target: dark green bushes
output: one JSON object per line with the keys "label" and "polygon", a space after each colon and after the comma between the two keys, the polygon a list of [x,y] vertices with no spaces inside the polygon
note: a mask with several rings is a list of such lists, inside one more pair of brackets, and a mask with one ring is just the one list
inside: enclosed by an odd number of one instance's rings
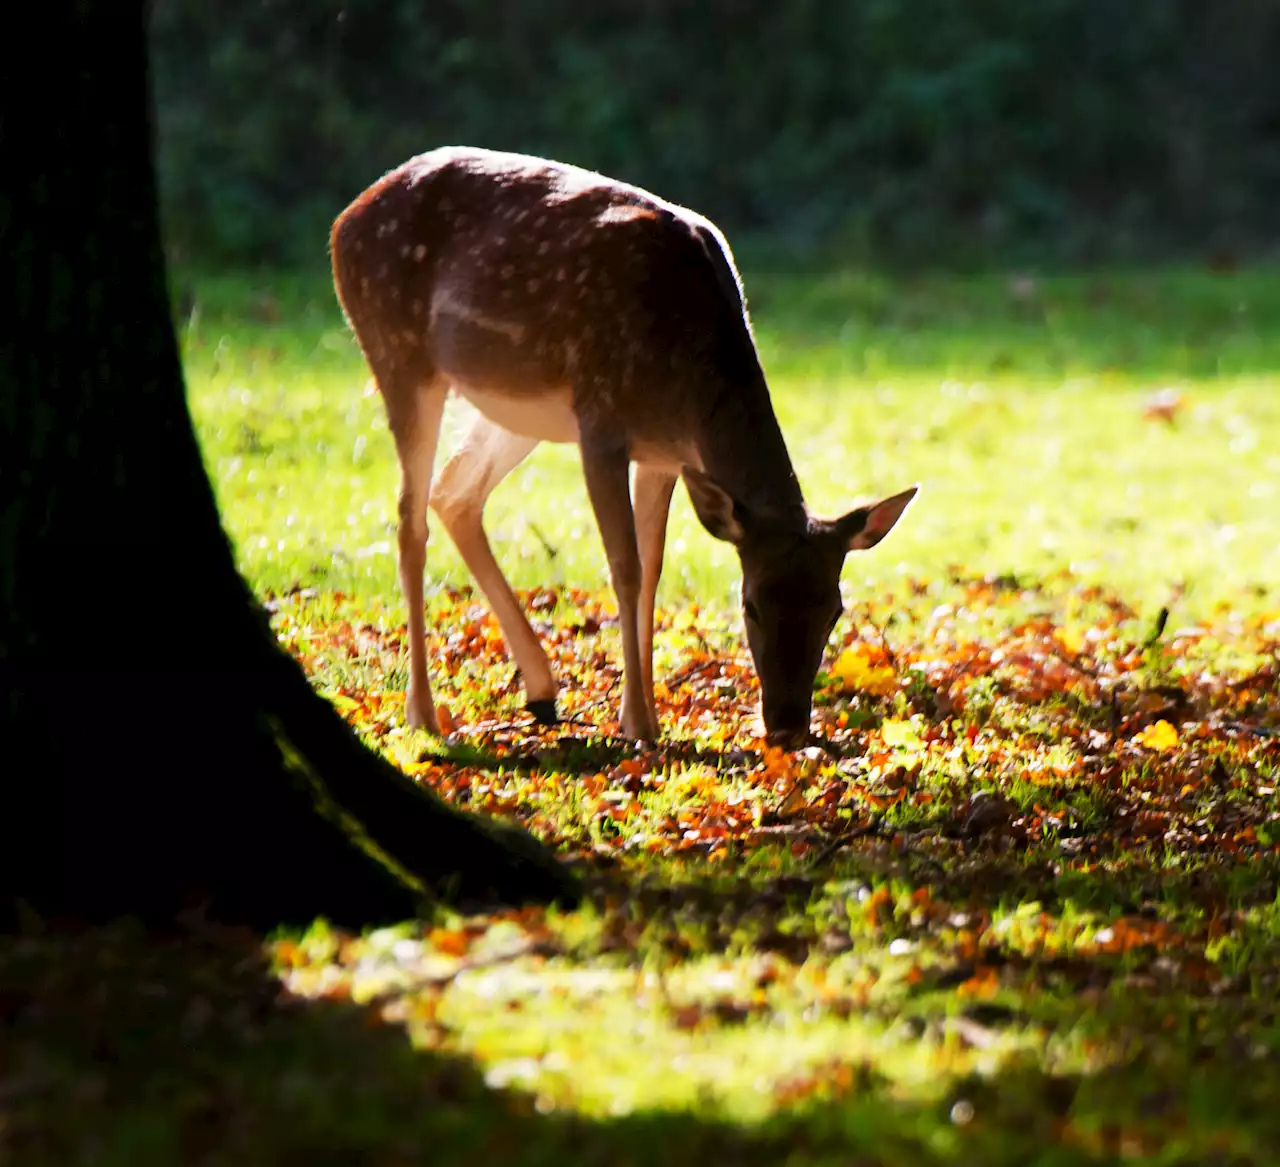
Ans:
{"label": "dark green bushes", "polygon": [[168,230],[174,247],[209,260],[309,261],[323,255],[328,224],[345,202],[382,171],[433,144],[464,142],[550,154],[633,180],[702,209],[736,233],[767,236],[791,251],[817,245],[898,256],[977,255],[1020,248],[1073,255],[1259,244],[1280,236],[1280,5],[1273,0],[848,0],[397,0],[156,0],[153,18],[154,66]]}

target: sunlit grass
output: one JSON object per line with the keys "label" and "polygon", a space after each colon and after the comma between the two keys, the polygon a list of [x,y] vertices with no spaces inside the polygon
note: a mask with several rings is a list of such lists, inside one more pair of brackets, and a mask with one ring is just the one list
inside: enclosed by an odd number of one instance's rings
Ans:
{"label": "sunlit grass", "polygon": [[[858,498],[921,483],[923,492],[905,520],[881,549],[851,558],[844,575],[851,595],[899,587],[907,578],[932,579],[954,564],[975,572],[1045,576],[1063,568],[1118,588],[1136,604],[1156,608],[1177,589],[1180,615],[1189,620],[1222,603],[1250,606],[1273,594],[1280,572],[1275,505],[1280,475],[1280,334],[1265,325],[1280,316],[1280,278],[1264,269],[1220,277],[1191,272],[893,280],[853,272],[825,277],[746,276],[760,347],[794,462],[813,509],[833,513]],[[282,590],[297,584],[386,599],[396,595],[394,511],[398,472],[379,397],[366,391],[367,371],[324,281],[208,280],[197,283],[197,308],[183,332],[190,399],[213,479],[244,570],[256,587]],[[573,449],[543,445],[497,490],[486,519],[500,562],[515,587],[590,583],[604,577],[604,560]],[[708,537],[677,490],[660,602],[729,605],[736,574],[732,549]],[[468,578],[445,533],[429,546],[431,579],[462,585]],[[1179,395],[1170,421],[1146,415],[1145,405],[1158,389]],[[466,406],[450,406],[442,455],[464,421]]]}

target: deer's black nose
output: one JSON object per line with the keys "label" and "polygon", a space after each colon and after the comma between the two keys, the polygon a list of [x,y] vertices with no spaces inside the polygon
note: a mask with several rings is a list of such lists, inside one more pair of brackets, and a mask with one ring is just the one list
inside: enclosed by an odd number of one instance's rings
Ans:
{"label": "deer's black nose", "polygon": [[793,700],[768,705],[763,709],[767,743],[785,748],[801,748],[808,740],[811,708],[807,702]]}

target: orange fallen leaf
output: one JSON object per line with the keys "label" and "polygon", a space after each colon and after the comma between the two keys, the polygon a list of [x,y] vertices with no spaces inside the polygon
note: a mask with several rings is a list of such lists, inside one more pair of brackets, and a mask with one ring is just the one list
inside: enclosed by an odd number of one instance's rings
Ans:
{"label": "orange fallen leaf", "polygon": [[457,956],[465,955],[471,945],[471,938],[466,931],[438,928],[431,930],[427,937],[428,943],[437,951],[446,955]]}
{"label": "orange fallen leaf", "polygon": [[1185,398],[1176,390],[1171,388],[1163,388],[1150,395],[1144,402],[1143,415],[1147,420],[1159,420],[1171,424],[1175,421],[1177,414],[1185,408],[1186,404]]}

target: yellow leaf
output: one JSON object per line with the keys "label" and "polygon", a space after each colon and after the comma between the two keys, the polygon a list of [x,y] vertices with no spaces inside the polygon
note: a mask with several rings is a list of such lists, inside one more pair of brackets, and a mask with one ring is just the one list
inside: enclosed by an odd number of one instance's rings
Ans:
{"label": "yellow leaf", "polygon": [[913,724],[909,720],[895,719],[886,719],[881,723],[880,730],[882,739],[887,746],[916,746],[920,744],[919,737]]}
{"label": "yellow leaf", "polygon": [[843,651],[832,666],[831,675],[839,680],[844,692],[860,691],[879,696],[888,696],[896,690],[897,680],[893,668],[888,665],[871,663],[864,647],[854,644]]}
{"label": "yellow leaf", "polygon": [[775,813],[780,817],[790,816],[807,805],[804,792],[800,786],[796,784],[782,801]]}
{"label": "yellow leaf", "polygon": [[1165,720],[1158,720],[1135,736],[1134,741],[1148,749],[1158,751],[1164,751],[1174,748],[1178,742],[1178,733],[1175,727]]}
{"label": "yellow leaf", "polygon": [[358,702],[342,694],[335,694],[330,697],[331,702],[340,713],[347,714],[361,708]]}
{"label": "yellow leaf", "polygon": [[1078,629],[1063,627],[1055,630],[1055,637],[1063,648],[1071,655],[1079,655],[1085,647],[1085,639],[1083,635]]}

